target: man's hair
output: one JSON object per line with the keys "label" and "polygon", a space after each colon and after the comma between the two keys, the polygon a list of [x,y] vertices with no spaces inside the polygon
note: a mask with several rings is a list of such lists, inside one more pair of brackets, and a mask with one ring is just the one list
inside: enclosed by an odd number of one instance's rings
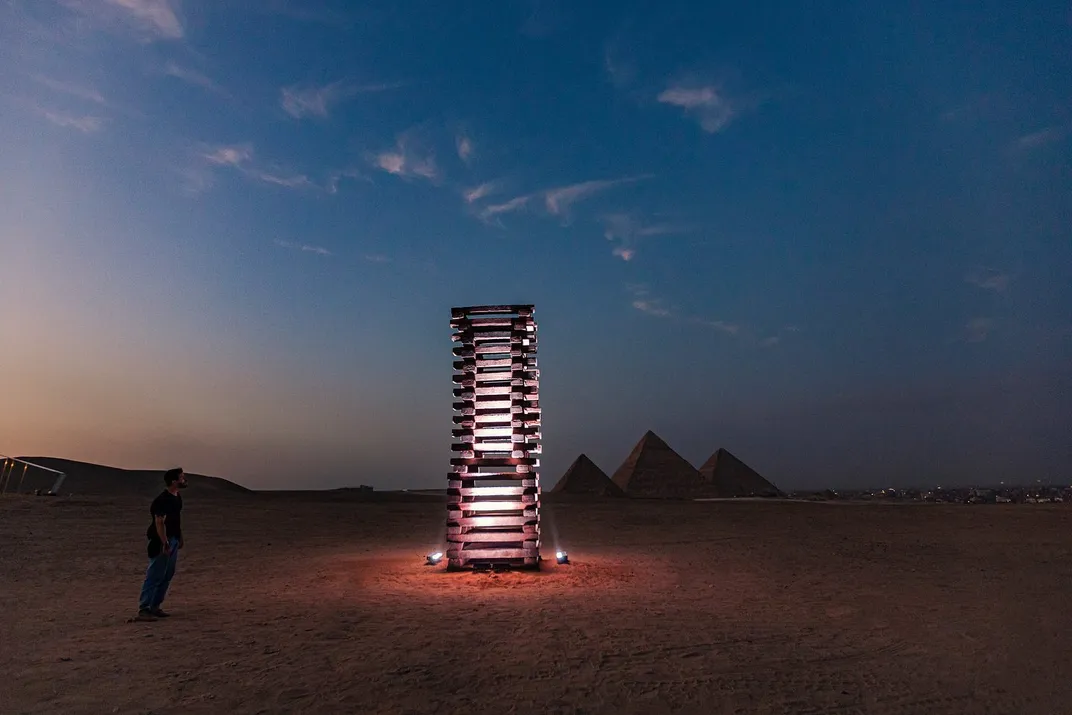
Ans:
{"label": "man's hair", "polygon": [[178,481],[183,474],[183,468],[178,467],[167,470],[164,474],[164,481],[165,485],[169,486],[174,482]]}

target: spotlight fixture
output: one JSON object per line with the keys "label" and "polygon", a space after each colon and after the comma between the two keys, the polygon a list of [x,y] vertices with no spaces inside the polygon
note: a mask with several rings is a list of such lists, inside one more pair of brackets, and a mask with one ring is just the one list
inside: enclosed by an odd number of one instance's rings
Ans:
{"label": "spotlight fixture", "polygon": [[443,556],[443,552],[434,552],[426,555],[426,565],[433,566],[438,565],[441,560],[442,560]]}
{"label": "spotlight fixture", "polygon": [[569,562],[568,552],[561,550],[557,551],[555,555],[556,559],[556,562],[561,565],[567,565],[571,562]]}

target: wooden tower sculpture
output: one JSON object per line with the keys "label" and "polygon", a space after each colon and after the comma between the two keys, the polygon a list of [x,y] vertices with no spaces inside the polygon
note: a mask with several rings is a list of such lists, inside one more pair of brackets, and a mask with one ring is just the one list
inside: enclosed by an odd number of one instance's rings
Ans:
{"label": "wooden tower sculpture", "polygon": [[452,470],[448,485],[447,556],[448,568],[539,567],[540,525],[540,487],[538,474],[541,436],[537,358],[537,330],[532,305],[453,307],[452,316],[455,390]]}

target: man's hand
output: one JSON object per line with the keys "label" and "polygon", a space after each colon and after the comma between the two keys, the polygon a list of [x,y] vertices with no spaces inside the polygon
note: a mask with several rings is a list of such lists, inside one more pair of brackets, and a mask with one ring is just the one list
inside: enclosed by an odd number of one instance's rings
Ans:
{"label": "man's hand", "polygon": [[164,541],[162,547],[162,551],[164,555],[169,556],[171,555],[171,547],[169,541]]}

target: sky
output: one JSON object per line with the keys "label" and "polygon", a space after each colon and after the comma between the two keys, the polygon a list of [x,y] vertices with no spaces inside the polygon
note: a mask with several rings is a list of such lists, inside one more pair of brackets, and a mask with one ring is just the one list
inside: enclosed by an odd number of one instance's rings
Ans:
{"label": "sky", "polygon": [[452,305],[534,303],[539,326],[545,488],[583,451],[610,474],[649,428],[696,465],[724,446],[784,489],[1072,480],[1072,7],[1066,2],[887,3],[554,2],[384,3],[210,0],[0,0],[0,453],[67,457],[131,468],[182,466],[258,488],[442,487],[450,466]]}

